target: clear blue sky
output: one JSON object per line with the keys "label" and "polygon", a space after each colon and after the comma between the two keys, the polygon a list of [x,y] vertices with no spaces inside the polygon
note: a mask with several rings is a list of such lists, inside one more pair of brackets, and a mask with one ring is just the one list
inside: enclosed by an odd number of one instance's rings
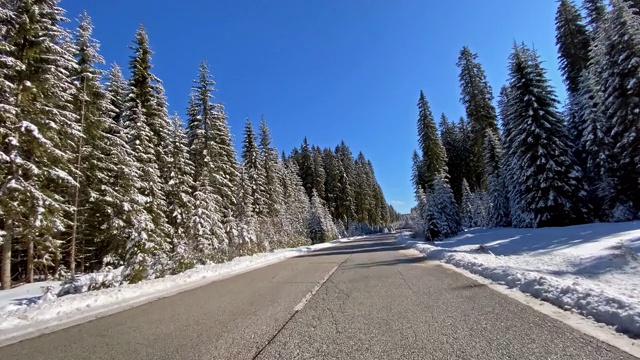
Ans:
{"label": "clear blue sky", "polygon": [[371,160],[386,197],[400,212],[407,212],[414,203],[410,176],[412,151],[417,145],[416,136],[417,100],[420,89],[424,90],[436,116],[443,112],[454,120],[465,113],[459,102],[458,70],[455,65],[460,48],[465,44],[478,53],[495,93],[505,81],[507,58],[515,40],[532,44],[539,50],[562,97],[565,91],[558,75],[554,34],[555,0],[451,0],[447,1],[425,0],[302,0],[199,0],[177,1],[138,0],[63,0],[60,5],[68,11],[66,16],[74,21],[85,8],[94,21],[96,38],[103,44],[101,52],[108,62],[116,62],[125,67],[132,52],[128,48],[140,23],[147,28],[154,55],[154,73],[163,80],[171,110],[184,114],[192,79],[196,76],[199,62],[204,58],[209,62],[218,88],[217,98],[225,104],[237,147],[241,142],[243,124],[247,115],[257,124],[261,114],[265,115],[272,131],[275,145],[287,153],[306,136],[312,144],[334,147],[343,138],[356,155],[360,150]]}

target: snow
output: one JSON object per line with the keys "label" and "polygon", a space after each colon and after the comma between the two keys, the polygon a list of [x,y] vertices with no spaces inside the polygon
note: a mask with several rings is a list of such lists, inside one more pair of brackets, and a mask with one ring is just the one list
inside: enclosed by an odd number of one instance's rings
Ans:
{"label": "snow", "polygon": [[[303,254],[357,239],[362,237],[353,237],[336,240],[331,242],[296,248],[278,250],[270,253],[263,253],[236,258],[228,263],[203,265],[179,274],[133,284],[127,284],[95,291],[86,291],[91,284],[99,284],[105,281],[117,281],[122,268],[104,272],[79,276],[74,284],[78,288],[74,291],[67,285],[66,290],[76,294],[57,297],[64,285],[59,281],[50,281],[27,284],[8,290],[0,291],[0,343],[17,339],[48,330],[68,326],[143,304],[219,280]],[[42,295],[48,287],[47,293]]]}
{"label": "snow", "polygon": [[522,229],[505,228],[495,229],[475,229],[469,230],[445,241],[427,244],[419,242],[409,237],[410,233],[403,233],[398,240],[406,243],[422,253],[430,260],[439,260],[547,302],[567,311],[573,312],[613,327],[617,331],[635,337],[640,336],[640,222],[627,222],[582,225],[562,228]]}

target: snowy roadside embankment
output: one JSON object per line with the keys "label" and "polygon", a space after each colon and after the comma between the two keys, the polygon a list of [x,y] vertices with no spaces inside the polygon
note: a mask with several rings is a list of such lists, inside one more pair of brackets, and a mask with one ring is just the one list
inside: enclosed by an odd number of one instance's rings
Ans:
{"label": "snowy roadside embankment", "polygon": [[82,293],[56,297],[63,285],[60,281],[51,281],[28,284],[0,292],[0,342],[41,331],[47,328],[74,324],[136,306],[167,296],[208,284],[208,283],[282,261],[310,251],[318,250],[339,243],[357,239],[357,238],[340,239],[327,243],[290,249],[278,250],[274,252],[236,258],[226,263],[199,266],[179,274],[133,284],[127,284],[99,290],[86,292],[87,286],[119,277],[121,269],[117,269],[110,272],[84,275],[80,277],[76,285],[82,287]]}
{"label": "snowy roadside embankment", "polygon": [[574,312],[613,327],[619,332],[635,337],[640,337],[640,221],[614,224],[593,224],[559,228],[529,229],[473,229],[445,241],[427,244],[411,239],[407,233],[400,236],[399,241],[406,243],[422,253],[430,260],[439,260],[550,303],[565,310]]}

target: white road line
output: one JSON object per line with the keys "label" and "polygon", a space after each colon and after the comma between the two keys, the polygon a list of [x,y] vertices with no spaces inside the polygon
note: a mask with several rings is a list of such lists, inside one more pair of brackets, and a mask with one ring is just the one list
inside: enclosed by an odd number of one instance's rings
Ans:
{"label": "white road line", "polygon": [[327,273],[323,279],[297,304],[294,308],[293,310],[294,312],[298,312],[302,310],[304,306],[308,303],[313,296],[320,288],[342,264],[343,263],[339,263]]}

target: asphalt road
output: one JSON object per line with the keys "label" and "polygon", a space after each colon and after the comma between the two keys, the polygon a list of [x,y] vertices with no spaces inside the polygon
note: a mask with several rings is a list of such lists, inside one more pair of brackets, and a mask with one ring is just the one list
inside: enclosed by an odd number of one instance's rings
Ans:
{"label": "asphalt road", "polygon": [[393,242],[393,237],[386,235],[343,244],[246,273],[145,305],[63,330],[0,348],[0,359],[140,359],[468,359],[636,359],[626,353],[591,337],[458,273],[411,255]]}

